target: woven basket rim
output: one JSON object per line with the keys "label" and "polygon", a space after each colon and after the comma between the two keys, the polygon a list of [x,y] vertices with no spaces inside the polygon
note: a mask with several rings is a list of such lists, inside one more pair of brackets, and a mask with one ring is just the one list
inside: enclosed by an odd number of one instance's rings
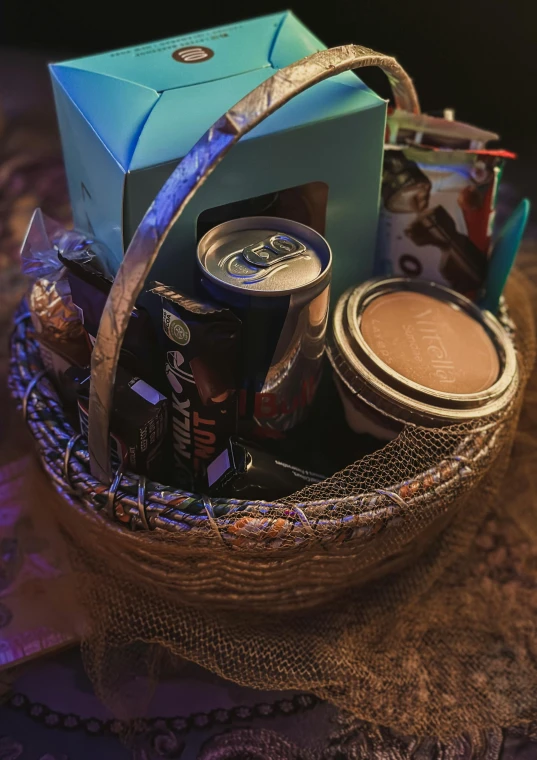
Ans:
{"label": "woven basket rim", "polygon": [[[461,439],[451,455],[414,478],[366,493],[359,493],[317,501],[271,502],[210,498],[149,481],[126,470],[115,477],[110,487],[97,483],[90,473],[87,443],[69,424],[56,391],[46,376],[27,312],[19,316],[13,335],[9,382],[11,393],[24,413],[33,438],[37,441],[39,457],[59,493],[70,500],[74,498],[92,507],[96,516],[117,526],[125,521],[120,515],[130,515],[131,529],[160,530],[185,534],[187,530],[199,534],[216,531],[221,537],[223,529],[240,525],[237,535],[245,536],[279,522],[292,526],[296,544],[319,542],[328,544],[345,542],[340,535],[352,527],[353,535],[366,534],[374,527],[398,517],[410,510],[423,509],[441,494],[443,501],[450,490],[456,498],[473,462],[486,455],[493,446],[501,426],[497,419],[484,429],[470,432]],[[504,324],[512,330],[512,326],[504,312]],[[143,481],[143,497],[140,505],[140,486]]]}

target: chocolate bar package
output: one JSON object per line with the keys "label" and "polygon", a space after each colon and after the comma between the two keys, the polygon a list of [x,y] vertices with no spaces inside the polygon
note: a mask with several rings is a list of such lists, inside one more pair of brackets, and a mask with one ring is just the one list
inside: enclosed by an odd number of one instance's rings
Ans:
{"label": "chocolate bar package", "polygon": [[[68,260],[63,252],[58,255],[66,268],[72,299],[80,314],[90,351],[95,342],[101,318],[112,284],[112,277],[101,267],[101,263],[97,258],[81,262]],[[126,369],[133,374],[140,377],[161,391],[166,392],[165,376],[161,366],[156,333],[152,322],[146,310],[137,305],[133,310],[122,345],[119,362]]]}
{"label": "chocolate bar package", "polygon": [[282,461],[273,455],[248,442],[239,439],[231,438],[227,448],[218,455],[207,467],[207,484],[210,495],[241,499],[272,500],[287,496],[307,486],[325,480],[324,476]]}
{"label": "chocolate bar package", "polygon": [[[140,378],[133,375],[119,365],[117,370],[113,406],[110,425],[110,434],[113,466],[116,468],[122,461],[130,471],[158,480],[163,479],[166,457],[162,454],[168,428],[169,406],[167,398]],[[87,437],[90,382],[90,367],[82,369],[73,368],[66,373],[65,381],[71,392],[77,395],[80,430]]]}
{"label": "chocolate bar package", "polygon": [[174,465],[177,473],[190,472],[199,481],[204,477],[207,464],[226,447],[230,436],[237,431],[238,384],[237,379],[240,320],[229,310],[216,305],[191,299],[160,283],[153,283],[149,293],[160,298],[162,309],[162,361],[170,388]]}
{"label": "chocolate bar package", "polygon": [[378,271],[385,275],[417,277],[446,285],[475,300],[486,280],[497,190],[505,160],[515,156],[503,150],[488,150],[485,146],[489,140],[497,139],[497,135],[452,120],[394,112],[388,119],[390,145],[385,145],[378,238]]}

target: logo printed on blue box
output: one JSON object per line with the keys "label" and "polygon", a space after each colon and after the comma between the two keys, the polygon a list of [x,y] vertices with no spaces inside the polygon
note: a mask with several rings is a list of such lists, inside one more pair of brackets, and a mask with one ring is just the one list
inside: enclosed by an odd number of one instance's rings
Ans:
{"label": "logo printed on blue box", "polygon": [[214,56],[214,51],[210,48],[202,46],[189,46],[187,47],[179,48],[172,53],[172,57],[178,62],[190,64],[195,63],[199,63],[208,60]]}

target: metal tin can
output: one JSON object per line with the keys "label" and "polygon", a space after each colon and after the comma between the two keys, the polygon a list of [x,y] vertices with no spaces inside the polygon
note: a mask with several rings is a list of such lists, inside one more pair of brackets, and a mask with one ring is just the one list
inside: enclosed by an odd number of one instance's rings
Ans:
{"label": "metal tin can", "polygon": [[328,313],[332,255],[327,241],[311,228],[287,219],[271,217],[251,217],[226,222],[210,230],[198,243],[198,262],[202,272],[202,283],[216,300],[224,303],[238,315],[243,324],[240,418],[262,437],[280,437],[303,419],[313,400],[322,369]]}
{"label": "metal tin can", "polygon": [[332,329],[328,341],[328,353],[349,425],[356,432],[367,432],[385,439],[393,438],[406,423],[430,427],[469,422],[500,412],[511,402],[518,387],[518,370],[515,350],[503,327],[491,313],[482,311],[464,296],[441,285],[409,278],[394,277],[369,281],[344,293],[335,309]]}

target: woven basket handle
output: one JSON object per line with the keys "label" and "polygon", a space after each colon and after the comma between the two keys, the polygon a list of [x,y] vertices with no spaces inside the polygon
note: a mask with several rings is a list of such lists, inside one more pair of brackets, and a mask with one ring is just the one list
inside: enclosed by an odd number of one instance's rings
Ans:
{"label": "woven basket handle", "polygon": [[109,446],[109,426],[116,370],[121,346],[134,305],[160,249],[170,230],[195,192],[207,179],[234,144],[267,117],[295,96],[315,84],[346,71],[368,66],[378,66],[386,73],[391,85],[397,108],[415,113],[420,112],[417,96],[411,80],[395,59],[360,46],[348,45],[315,53],[278,71],[237,103],[212,126],[181,161],[164,185],[143,218],[133,237],[116,276],[104,309],[92,355],[88,437],[91,474],[101,482],[109,485],[112,479]]}

